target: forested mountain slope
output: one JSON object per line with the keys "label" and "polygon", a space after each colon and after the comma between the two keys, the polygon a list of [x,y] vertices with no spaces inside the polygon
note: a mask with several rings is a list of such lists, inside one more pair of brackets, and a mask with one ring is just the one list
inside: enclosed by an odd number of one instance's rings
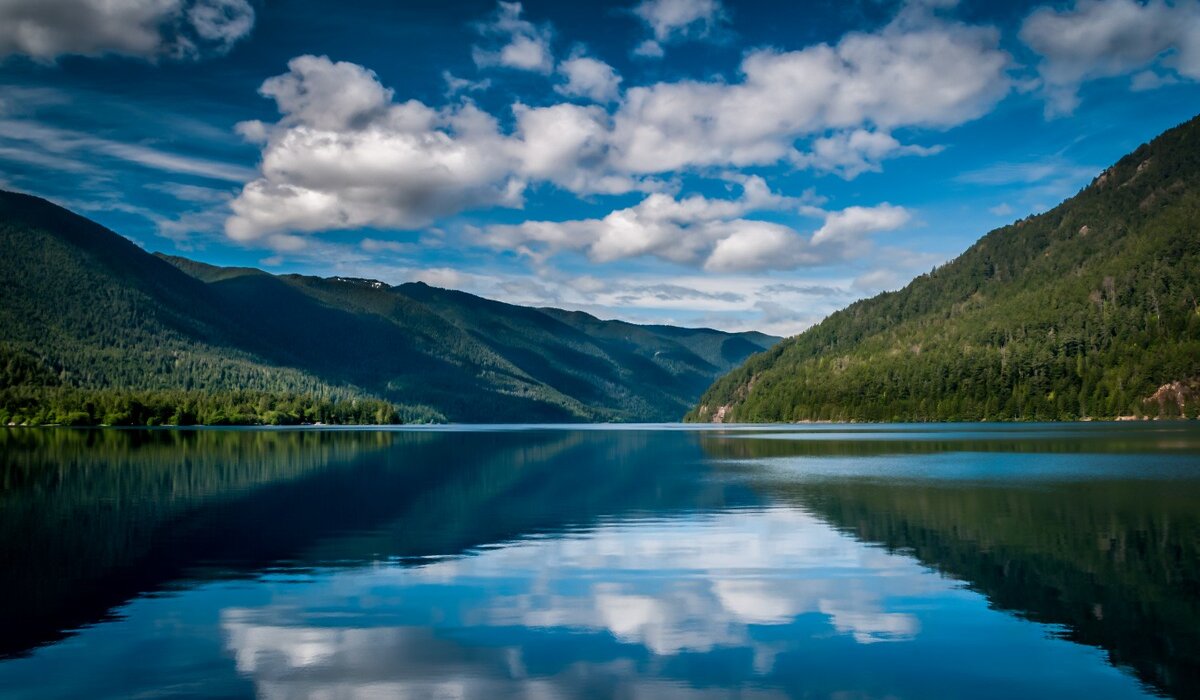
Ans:
{"label": "forested mountain slope", "polygon": [[801,334],[749,359],[743,366],[718,380],[704,395],[688,420],[764,422],[810,420],[1021,420],[1196,415],[1200,406],[1200,117],[1171,130],[1118,161],[1074,197],[1050,211],[990,232],[954,261],[916,279],[902,290],[855,303]]}
{"label": "forested mountain slope", "polygon": [[6,293],[0,308],[0,417],[6,422],[121,423],[325,422],[667,420],[678,418],[715,377],[777,340],[768,336],[624,324],[556,310],[520,307],[419,284],[392,286],[371,280],[274,275],[250,268],[221,268],[183,259],[151,255],[111,231],[45,201],[25,195],[0,192],[0,280]]}

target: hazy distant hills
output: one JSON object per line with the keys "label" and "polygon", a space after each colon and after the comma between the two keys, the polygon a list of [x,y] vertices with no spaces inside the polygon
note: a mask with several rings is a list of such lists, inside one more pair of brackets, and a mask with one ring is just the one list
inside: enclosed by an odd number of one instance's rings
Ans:
{"label": "hazy distant hills", "polygon": [[913,281],[903,289],[853,304],[805,332],[749,359],[743,366],[714,383],[688,419],[756,422],[810,420],[1015,420],[1197,415],[1200,405],[1200,122],[1194,118],[1124,157],[1074,197],[1050,211],[990,232],[955,260]]}
{"label": "hazy distant hills", "polygon": [[[114,391],[170,392],[176,403],[210,392],[252,391],[237,401],[273,403],[275,395],[319,397],[332,401],[382,400],[395,405],[400,419],[506,422],[676,420],[715,378],[779,339],[761,334],[639,325],[601,320],[583,313],[521,307],[416,283],[393,287],[373,280],[274,275],[256,269],[215,267],[184,259],[151,255],[110,230],[36,197],[0,192],[0,280],[5,291],[0,316],[0,410],[27,420],[52,421],[63,411],[88,414],[95,423],[102,410],[85,405],[93,392],[105,402]],[[64,406],[42,410],[47,402]]]}

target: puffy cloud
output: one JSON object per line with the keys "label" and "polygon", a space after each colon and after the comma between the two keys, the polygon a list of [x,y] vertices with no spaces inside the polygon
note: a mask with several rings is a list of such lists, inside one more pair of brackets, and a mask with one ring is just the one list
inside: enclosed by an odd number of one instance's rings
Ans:
{"label": "puffy cloud", "polygon": [[[739,199],[711,199],[697,195],[677,199],[662,193],[652,193],[635,206],[614,211],[602,218],[565,221],[529,221],[514,225],[491,225],[479,232],[481,242],[498,249],[512,249],[539,261],[563,251],[580,251],[597,263],[646,256],[716,272],[787,269],[839,259],[868,234],[898,228],[910,219],[906,209],[885,204],[874,208],[855,207],[839,212],[825,213],[805,201],[766,193],[764,183],[759,178],[749,178]],[[808,215],[824,215],[826,223],[809,239],[784,224],[746,218],[754,210],[790,208]]]}
{"label": "puffy cloud", "polygon": [[632,178],[612,171],[606,165],[609,116],[601,107],[564,104],[533,108],[518,104],[514,109],[516,128],[512,139],[508,141],[509,148],[516,157],[515,167],[523,177],[552,182],[573,192],[623,193],[635,188],[637,184]]}
{"label": "puffy cloud", "polygon": [[[938,149],[902,144],[890,134],[900,127],[950,127],[981,115],[1009,91],[1009,56],[997,48],[995,30],[954,23],[909,10],[877,33],[851,33],[834,46],[822,44],[789,53],[762,49],[744,57],[741,82],[667,82],[627,89],[615,108],[565,103],[537,107],[514,104],[512,127],[502,132],[497,119],[465,101],[437,109],[414,100],[401,102],[365,67],[312,56],[293,58],[288,73],[265,81],[260,92],[276,101],[282,116],[277,123],[245,122],[237,128],[248,140],[263,144],[262,172],[233,203],[228,233],[244,242],[272,233],[365,227],[415,228],[469,208],[522,205],[524,191],[530,183],[548,182],[571,192],[612,194],[663,189],[662,177],[689,170],[769,165],[785,160],[850,177],[879,168],[883,159],[907,154],[926,155]],[[662,255],[692,261],[703,247],[706,261],[717,241],[725,241],[710,264],[715,269],[741,269],[761,264],[774,253],[777,267],[805,262],[786,227],[721,218],[701,226],[703,245]],[[561,92],[603,101],[617,97],[619,76],[605,63],[580,55],[563,62]],[[635,210],[652,221],[623,222],[635,209],[605,217],[607,234],[589,254],[624,257],[618,238],[647,240],[640,232],[657,230],[672,237],[651,212],[692,200],[648,199]],[[503,2],[485,34],[546,39],[549,33],[520,18],[521,5]],[[796,143],[810,138],[811,152],[798,152]],[[531,222],[530,232],[560,225]],[[657,255],[658,244],[642,252]],[[614,233],[625,226],[628,237]]]}
{"label": "puffy cloud", "polygon": [[577,56],[562,62],[558,70],[566,79],[566,83],[555,87],[558,92],[567,96],[584,97],[599,103],[606,103],[616,100],[619,94],[619,86],[622,79],[612,67],[603,61],[585,56]]}
{"label": "puffy cloud", "polygon": [[225,225],[229,236],[245,242],[282,231],[309,231],[375,226],[413,228],[468,207],[486,204],[518,204],[524,184],[511,176],[514,161],[494,119],[468,104],[437,111],[415,100],[397,104],[370,71],[354,64],[333,62],[324,57],[302,56],[289,62],[289,73],[264,82],[262,94],[274,98],[283,116],[276,125],[249,128],[250,133],[262,131],[267,140],[263,151],[260,177],[247,184],[231,205],[234,215]]}
{"label": "puffy cloud", "polygon": [[704,269],[717,272],[774,269],[786,269],[804,262],[815,262],[816,258],[802,253],[802,241],[793,230],[788,227],[770,222],[740,220],[727,227],[730,233],[717,241],[704,265]]}
{"label": "puffy cloud", "polygon": [[[274,100],[284,118],[284,123],[305,125],[314,129],[329,130],[351,129],[364,126],[386,112],[392,100],[393,91],[385,88],[379,83],[374,72],[356,64],[345,62],[332,62],[328,58],[305,55],[293,59],[288,63],[289,72],[266,80],[260,88],[260,94]],[[413,125],[431,120],[431,111],[417,111],[408,122]]]}
{"label": "puffy cloud", "polygon": [[793,154],[795,140],[833,130],[850,132],[869,124],[885,132],[900,126],[951,127],[982,115],[1010,91],[1007,69],[1011,58],[997,47],[998,35],[993,29],[903,15],[878,33],[851,33],[834,46],[821,44],[796,51],[755,50],[741,64],[742,82],[736,83],[685,81],[630,88],[614,120],[614,161],[632,172],[659,172],[692,166],[768,164]]}
{"label": "puffy cloud", "polygon": [[472,56],[477,66],[482,67],[498,66],[547,74],[553,70],[554,60],[550,44],[551,36],[549,30],[521,18],[523,8],[521,2],[499,2],[497,10],[491,20],[478,25],[479,32],[486,37],[499,39],[501,43],[498,48],[489,49],[474,47]]}
{"label": "puffy cloud", "polygon": [[117,2],[106,0],[7,0],[0,4],[0,55],[23,54],[38,60],[50,60],[69,54],[92,56],[115,54],[147,58],[195,58],[208,53],[223,53],[249,34],[254,25],[255,13],[248,0],[124,0]]}
{"label": "puffy cloud", "polygon": [[707,36],[725,17],[725,10],[719,0],[644,0],[632,10],[652,31],[656,46],[675,38],[694,36]]}
{"label": "puffy cloud", "polygon": [[853,206],[827,215],[824,225],[812,236],[812,244],[836,242],[847,243],[856,242],[869,234],[897,229],[907,223],[912,217],[905,208],[884,203],[873,207]]}
{"label": "puffy cloud", "polygon": [[816,139],[810,144],[810,152],[796,155],[795,163],[821,170],[836,173],[847,179],[853,179],[865,172],[878,172],[882,170],[881,162],[888,158],[906,155],[926,156],[941,152],[941,147],[924,147],[916,145],[903,145],[890,134],[862,129],[838,132],[830,136]]}
{"label": "puffy cloud", "polygon": [[[1200,3],[1184,2],[1174,5],[1155,0],[1143,4],[1134,0],[1079,0],[1072,9],[1060,11],[1049,7],[1042,7],[1030,14],[1023,23],[1020,32],[1020,39],[1042,57],[1038,70],[1044,82],[1048,115],[1070,114],[1078,104],[1078,88],[1084,82],[1091,79],[1124,75],[1143,69],[1162,58],[1162,63],[1190,79],[1200,79]],[[1151,81],[1144,77],[1135,86],[1148,89]]]}
{"label": "puffy cloud", "polygon": [[563,104],[541,107],[514,106],[515,125],[512,134],[502,134],[495,119],[467,102],[436,110],[416,100],[396,102],[392,91],[382,86],[373,72],[357,65],[314,56],[301,56],[289,62],[289,73],[266,80],[260,92],[275,101],[282,116],[275,125],[255,121],[239,124],[238,131],[252,141],[264,143],[260,176],[247,184],[231,205],[234,215],[227,224],[228,235],[242,241],[261,239],[270,233],[367,227],[416,228],[465,209],[482,206],[519,206],[528,181],[548,181],[575,192],[619,193],[646,186],[606,166],[606,147],[610,126],[608,113],[598,106]]}
{"label": "puffy cloud", "polygon": [[495,248],[512,249],[536,259],[543,259],[565,250],[584,251],[592,261],[607,262],[646,255],[681,264],[699,265],[706,259],[717,242],[733,234],[746,222],[738,219],[749,210],[744,200],[709,199],[696,194],[679,200],[662,193],[653,193],[634,206],[612,212],[603,218],[567,221],[529,221],[515,225],[493,225],[483,229],[481,241]]}

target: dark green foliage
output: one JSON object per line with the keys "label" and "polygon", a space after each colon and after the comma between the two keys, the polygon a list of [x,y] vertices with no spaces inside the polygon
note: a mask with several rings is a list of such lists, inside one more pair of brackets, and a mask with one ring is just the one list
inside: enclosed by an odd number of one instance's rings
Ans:
{"label": "dark green foliage", "polygon": [[399,406],[379,399],[363,398],[332,400],[304,394],[235,390],[230,391],[83,389],[71,387],[11,387],[0,390],[0,424],[88,426],[173,426],[270,425],[279,426],[308,424],[379,425],[438,421],[440,415],[422,407]]}
{"label": "dark green foliage", "polygon": [[712,420],[723,407],[722,420],[756,422],[812,420],[1064,420],[1128,416],[1197,417],[1200,411],[1200,122],[1192,119],[1125,157],[1072,199],[1050,211],[991,232],[955,260],[913,281],[904,289],[853,304],[800,335],[752,358],[711,387],[687,419]]}
{"label": "dark green foliage", "polygon": [[4,291],[0,320],[0,423],[127,424],[188,424],[325,422],[360,423],[443,420],[486,422],[669,420],[681,414],[716,376],[777,340],[760,334],[729,334],[711,330],[637,326],[603,321],[587,315],[519,307],[420,284],[393,287],[370,280],[272,275],[248,268],[219,268],[188,260],[151,255],[112,232],[40,199],[0,192],[0,282]]}

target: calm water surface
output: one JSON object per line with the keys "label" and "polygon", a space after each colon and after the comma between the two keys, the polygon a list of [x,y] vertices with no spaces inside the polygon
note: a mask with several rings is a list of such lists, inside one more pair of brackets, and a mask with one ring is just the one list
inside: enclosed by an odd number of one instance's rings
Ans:
{"label": "calm water surface", "polygon": [[707,430],[659,427],[153,431],[0,430],[0,695],[6,698],[155,697],[388,698],[627,697],[1052,698],[1200,697],[1200,425],[834,426]]}

